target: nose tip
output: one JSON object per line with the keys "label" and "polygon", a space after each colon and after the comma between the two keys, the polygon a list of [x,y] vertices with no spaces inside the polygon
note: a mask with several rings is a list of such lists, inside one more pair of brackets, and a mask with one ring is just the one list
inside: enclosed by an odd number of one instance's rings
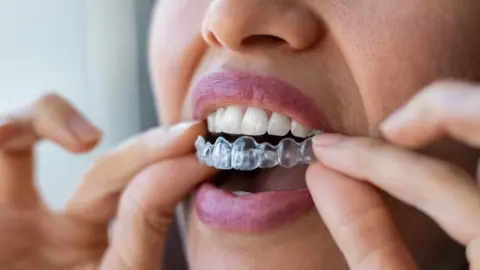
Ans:
{"label": "nose tip", "polygon": [[284,4],[283,2],[259,0],[216,0],[211,3],[205,16],[202,27],[202,34],[204,39],[210,46],[221,47],[236,51],[247,48],[257,47],[276,46],[283,45],[295,50],[300,50],[307,49],[316,44],[322,35],[322,26],[320,22],[306,7],[290,4]]}

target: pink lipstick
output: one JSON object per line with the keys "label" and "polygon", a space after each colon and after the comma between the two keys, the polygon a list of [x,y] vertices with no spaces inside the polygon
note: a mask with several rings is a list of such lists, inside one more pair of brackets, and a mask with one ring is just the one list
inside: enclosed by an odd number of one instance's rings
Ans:
{"label": "pink lipstick", "polygon": [[270,111],[284,114],[304,125],[314,129],[320,129],[324,131],[331,131],[325,117],[316,107],[312,99],[293,86],[284,82],[277,78],[268,76],[263,76],[250,73],[234,71],[221,71],[206,75],[199,80],[194,87],[193,92],[193,97],[194,119],[202,119],[206,118],[207,114],[216,108],[227,105],[242,105],[262,108]]}
{"label": "pink lipstick", "polygon": [[[314,206],[313,201],[305,183],[305,169],[294,167],[288,174],[273,167],[273,173],[268,174],[267,179],[262,179],[263,183],[271,189],[260,190],[260,192],[241,196],[236,196],[231,192],[216,187],[210,183],[204,183],[197,191],[195,199],[195,211],[200,221],[214,229],[251,233],[267,231],[296,220],[301,216],[309,212]],[[258,75],[246,72],[230,71],[222,71],[204,75],[193,88],[193,100],[194,118],[203,119],[210,113],[221,106],[237,105],[261,108],[273,112],[284,114],[300,123],[313,129],[330,130],[325,117],[317,108],[312,99],[295,87],[275,77]],[[289,188],[289,190],[279,190],[274,186],[287,181],[296,182],[296,188]],[[260,181],[254,177],[251,179],[240,179],[244,181]],[[239,176],[232,172],[232,179]]]}

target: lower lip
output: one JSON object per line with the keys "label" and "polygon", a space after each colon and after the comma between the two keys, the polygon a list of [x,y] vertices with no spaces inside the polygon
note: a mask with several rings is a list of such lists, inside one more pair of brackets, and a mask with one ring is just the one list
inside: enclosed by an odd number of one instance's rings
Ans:
{"label": "lower lip", "polygon": [[275,191],[264,192],[241,196],[236,196],[229,192],[217,188],[211,184],[205,182],[199,189],[196,194],[195,203],[195,208],[198,218],[205,224],[215,229],[226,230],[248,233],[255,233],[272,230],[281,226],[292,222],[309,212],[314,206],[312,198],[307,189],[297,190]]}

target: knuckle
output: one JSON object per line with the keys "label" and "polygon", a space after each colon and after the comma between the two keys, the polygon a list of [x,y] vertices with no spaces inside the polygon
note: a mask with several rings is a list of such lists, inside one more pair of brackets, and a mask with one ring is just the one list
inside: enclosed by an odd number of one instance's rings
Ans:
{"label": "knuckle", "polygon": [[30,114],[34,114],[40,117],[44,116],[49,117],[53,116],[52,114],[56,115],[60,113],[60,114],[67,113],[72,111],[73,107],[69,101],[60,95],[56,93],[49,93],[45,94],[39,98],[31,105],[29,110]]}
{"label": "knuckle", "polygon": [[32,116],[38,112],[38,109],[46,108],[50,108],[58,106],[60,104],[70,104],[63,97],[58,94],[53,92],[49,92],[44,94],[37,98],[33,102],[29,102],[16,108],[14,108],[8,111],[4,112],[0,115],[0,122],[5,122],[7,123],[13,121],[25,121],[31,119]]}
{"label": "knuckle", "polygon": [[160,214],[154,211],[146,211],[144,215],[144,217],[145,223],[149,230],[150,231],[154,233],[154,235],[161,236],[166,235],[174,217],[174,212],[164,211]]}
{"label": "knuckle", "polygon": [[41,104],[50,104],[60,102],[62,102],[66,100],[60,95],[54,92],[48,92],[39,97],[36,101],[36,103]]}
{"label": "knuckle", "polygon": [[159,236],[167,234],[169,228],[174,216],[174,211],[160,206],[150,205],[143,196],[136,196],[127,190],[124,197],[123,195],[120,202],[119,212],[120,220],[128,220],[131,224],[133,228],[131,229],[137,229],[145,232],[151,235],[151,234]]}

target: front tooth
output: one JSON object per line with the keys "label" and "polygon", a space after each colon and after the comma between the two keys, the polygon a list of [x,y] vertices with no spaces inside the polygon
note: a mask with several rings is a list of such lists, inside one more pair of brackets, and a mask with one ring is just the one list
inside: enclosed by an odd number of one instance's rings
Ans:
{"label": "front tooth", "polygon": [[223,118],[221,122],[221,127],[223,132],[231,134],[241,134],[241,128],[242,120],[244,113],[244,109],[238,106],[228,106],[224,113]]}
{"label": "front tooth", "polygon": [[269,121],[268,126],[268,134],[276,136],[284,136],[289,132],[290,128],[291,125],[290,120],[287,116],[277,113],[273,113]]}
{"label": "front tooth", "polygon": [[311,135],[312,134],[312,130],[305,127],[300,124],[294,120],[292,120],[291,127],[292,136],[293,135],[297,137],[304,138],[305,138]]}
{"label": "front tooth", "polygon": [[218,110],[217,108],[214,127],[215,132],[219,133],[223,132],[222,129],[222,122],[225,111],[225,108],[219,108]]}
{"label": "front tooth", "polygon": [[269,121],[266,113],[263,109],[249,107],[246,111],[242,121],[241,128],[241,134],[256,136],[265,134],[267,131]]}
{"label": "front tooth", "polygon": [[215,126],[216,119],[216,115],[215,113],[211,113],[207,118],[207,127],[209,132],[215,133],[216,131],[216,124]]}
{"label": "front tooth", "polygon": [[240,196],[251,195],[252,193],[244,191],[233,191],[232,193],[237,196]]}

